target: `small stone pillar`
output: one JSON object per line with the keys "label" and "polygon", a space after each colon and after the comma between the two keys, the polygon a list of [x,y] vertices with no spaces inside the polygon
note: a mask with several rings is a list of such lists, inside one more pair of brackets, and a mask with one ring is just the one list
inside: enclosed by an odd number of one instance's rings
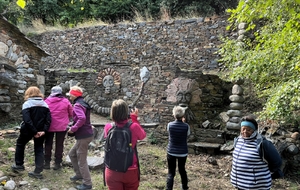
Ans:
{"label": "small stone pillar", "polygon": [[[242,115],[243,104],[244,102],[243,93],[243,89],[241,86],[244,82],[243,78],[238,80],[233,82],[232,94],[229,98],[232,102],[230,105],[230,110],[227,111],[227,115],[229,116],[229,120],[226,124],[226,128],[229,130],[240,130],[240,123]],[[237,42],[239,45],[243,45],[243,40],[246,36],[246,30],[247,24],[245,23],[240,23],[238,26],[238,42]],[[236,64],[237,67],[241,65],[243,63],[239,60]]]}
{"label": "small stone pillar", "polygon": [[233,82],[234,84],[232,88],[232,95],[228,98],[230,99],[232,103],[230,103],[230,110],[227,111],[227,115],[229,116],[229,119],[227,123],[226,124],[226,128],[229,130],[240,130],[240,123],[242,115],[243,103],[244,102],[243,91],[244,91],[242,87],[241,86],[244,82],[243,78],[239,80]]}

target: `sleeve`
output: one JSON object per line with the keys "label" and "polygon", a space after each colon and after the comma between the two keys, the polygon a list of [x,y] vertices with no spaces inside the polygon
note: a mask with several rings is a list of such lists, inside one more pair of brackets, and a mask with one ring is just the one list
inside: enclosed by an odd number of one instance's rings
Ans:
{"label": "sleeve", "polygon": [[35,128],[31,119],[30,112],[30,108],[25,108],[27,109],[22,109],[22,114],[23,120],[25,123],[26,128],[30,130],[30,132],[34,134],[34,135],[38,132],[36,128]]}
{"label": "sleeve", "polygon": [[46,120],[45,118],[44,131],[47,132],[49,130],[52,118],[51,117],[51,113],[49,109],[47,107]]}
{"label": "sleeve", "polygon": [[73,107],[71,103],[70,104],[69,100],[67,100],[68,102],[68,115],[69,119],[72,119],[73,115]]}
{"label": "sleeve", "polygon": [[140,124],[137,118],[138,116],[136,114],[130,113],[130,117],[133,123],[137,123]]}
{"label": "sleeve", "polygon": [[112,126],[111,123],[107,123],[104,128],[104,138],[106,138],[108,134],[108,133]]}
{"label": "sleeve", "polygon": [[146,137],[146,133],[144,129],[141,127],[139,123],[132,123],[131,127],[132,133],[134,133],[135,138],[136,136],[136,140],[142,140]]}
{"label": "sleeve", "polygon": [[188,127],[187,136],[189,136],[191,132],[190,131],[190,126],[187,124]]}
{"label": "sleeve", "polygon": [[283,174],[280,168],[282,164],[282,160],[280,155],[275,147],[272,142],[271,142],[267,140],[263,140],[263,146],[264,156],[268,163],[269,168],[271,173],[272,173],[272,179],[279,178],[283,177]]}
{"label": "sleeve", "polygon": [[71,127],[71,131],[74,132],[75,132],[81,127],[85,124],[86,120],[86,116],[85,113],[86,109],[82,106],[79,104],[75,104],[74,106],[74,110],[73,110],[75,113],[77,117],[76,123]]}

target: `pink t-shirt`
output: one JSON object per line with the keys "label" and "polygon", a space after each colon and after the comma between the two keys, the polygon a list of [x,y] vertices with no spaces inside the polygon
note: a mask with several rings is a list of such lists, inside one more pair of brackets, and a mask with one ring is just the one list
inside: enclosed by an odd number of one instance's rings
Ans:
{"label": "pink t-shirt", "polygon": [[[131,141],[133,150],[135,150],[135,147],[138,140],[142,140],[146,137],[146,133],[142,127],[140,125],[137,119],[137,115],[133,114],[130,115],[132,122],[132,123],[130,127],[131,133]],[[107,123],[104,128],[104,137],[106,138],[108,134],[108,132],[112,127],[112,123]],[[133,165],[128,169],[138,167],[137,162],[137,157],[135,151],[134,154],[135,155],[133,161]],[[128,121],[127,119],[121,122],[115,124],[117,125],[115,126],[120,127],[124,127],[124,126]]]}

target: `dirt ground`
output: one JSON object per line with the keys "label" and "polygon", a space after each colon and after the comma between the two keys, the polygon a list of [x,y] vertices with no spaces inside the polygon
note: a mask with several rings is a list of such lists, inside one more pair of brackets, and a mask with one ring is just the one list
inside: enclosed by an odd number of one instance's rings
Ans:
{"label": "dirt ground", "polygon": [[[15,139],[0,139],[0,172],[16,182],[17,186],[14,190],[40,190],[44,188],[51,190],[74,190],[74,187],[79,184],[72,183],[68,178],[74,175],[72,167],[70,165],[64,164],[62,169],[58,171],[52,169],[43,171],[44,179],[41,180],[29,178],[26,173],[34,169],[33,144],[29,143],[26,150],[25,165],[26,171],[21,173],[13,173],[10,168],[11,165],[14,161],[13,153],[7,151],[8,147],[14,147]],[[230,154],[222,155],[213,155],[213,156],[203,153],[198,155],[192,154],[188,155],[186,166],[189,182],[189,190],[235,190],[230,183],[230,174],[232,157]],[[167,170],[166,153],[166,149],[165,145],[159,144],[154,145],[146,141],[142,141],[138,143],[138,148],[141,172],[139,190],[164,190],[166,185]],[[286,178],[273,181],[273,185],[272,189],[279,190],[296,190],[300,189],[299,181],[298,181],[287,176]],[[97,190],[108,189],[103,184],[103,169],[91,169],[91,173],[93,184],[93,189]],[[92,123],[102,123],[111,122],[106,118],[93,114],[91,116]],[[75,141],[73,137],[66,137],[64,154],[67,155],[68,151]],[[181,190],[181,184],[179,175],[177,171],[173,190]],[[99,156],[99,148],[89,150],[89,155],[94,156]],[[20,183],[26,181],[27,185],[20,185]],[[0,184],[0,189],[2,188]]]}
{"label": "dirt ground", "polygon": [[[198,190],[202,189],[215,190],[227,190],[234,189],[230,183],[230,176],[232,157],[230,154],[216,155],[212,156],[204,153],[199,155],[191,154],[189,155],[187,160],[186,169],[188,174],[190,190]],[[145,142],[141,142],[138,147],[141,164],[141,189],[165,189],[165,184],[167,172],[166,157],[166,148],[162,145],[150,145],[150,143]],[[287,178],[274,180],[272,189],[281,190],[296,190],[300,189],[299,181],[287,176]],[[108,119],[95,114],[91,114],[91,120],[97,123],[110,122]],[[180,190],[180,178],[177,170],[174,187],[175,190]]]}

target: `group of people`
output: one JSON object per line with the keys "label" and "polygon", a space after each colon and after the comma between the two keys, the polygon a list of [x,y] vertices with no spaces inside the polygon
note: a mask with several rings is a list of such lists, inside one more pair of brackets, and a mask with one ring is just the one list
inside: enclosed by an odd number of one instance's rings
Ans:
{"label": "group of people", "polygon": [[[25,91],[24,102],[22,106],[22,113],[23,121],[21,127],[19,136],[16,143],[15,162],[12,166],[13,171],[21,171],[25,170],[24,163],[24,153],[26,144],[33,138],[34,142],[35,170],[28,173],[30,177],[41,179],[43,169],[50,169],[54,136],[55,136],[55,160],[53,170],[60,170],[63,157],[64,142],[66,134],[74,135],[76,142],[70,150],[69,155],[75,175],[69,179],[73,181],[81,180],[83,184],[77,185],[77,189],[81,190],[92,189],[92,181],[87,161],[88,147],[89,143],[93,140],[93,129],[90,120],[91,107],[84,100],[82,96],[83,90],[77,86],[72,86],[68,94],[71,102],[62,94],[62,89],[58,86],[52,87],[50,96],[45,99],[38,87],[32,86]],[[242,118],[240,134],[235,140],[235,148],[233,152],[232,170],[230,177],[232,185],[237,189],[270,189],[272,180],[283,176],[280,167],[282,162],[279,154],[273,144],[258,133],[258,125],[256,121],[253,117],[247,116]],[[142,140],[146,137],[146,133],[138,121],[138,109],[129,110],[127,103],[120,98],[112,103],[110,116],[114,123],[107,123],[104,128],[104,137],[107,137],[109,132],[114,125],[120,128],[124,127],[129,120],[133,123],[130,125],[131,137],[131,144],[133,151],[133,158],[132,165],[128,168],[126,172],[118,172],[106,167],[104,172],[105,176],[105,182],[109,190],[137,190],[139,186],[139,169],[138,156],[136,146],[138,140]],[[190,133],[190,127],[185,121],[185,109],[179,106],[174,106],[172,113],[175,120],[168,123],[167,128],[169,137],[167,149],[167,157],[168,173],[166,183],[166,190],[173,190],[174,179],[176,172],[176,163],[177,163],[181,181],[182,190],[189,190],[187,173],[185,167],[188,154],[187,140]],[[71,120],[72,125],[68,127]]]}
{"label": "group of people", "polygon": [[[272,142],[263,137],[258,131],[258,124],[254,117],[249,115],[242,118],[240,124],[241,127],[239,136],[234,139],[234,147],[231,173],[230,178],[231,183],[236,189],[241,190],[257,189],[262,190],[271,190],[272,180],[284,177],[281,168],[282,160],[280,155]],[[167,128],[169,135],[169,140],[167,150],[168,176],[167,179],[167,190],[172,190],[173,188],[174,179],[176,168],[176,161],[177,159],[179,173],[181,177],[181,189],[184,190],[188,189],[188,180],[185,165],[188,153],[187,146],[187,137],[190,133],[190,129],[189,125],[185,123],[184,109],[179,106],[175,106],[173,110],[173,114],[175,121],[168,123]]]}
{"label": "group of people", "polygon": [[[50,169],[50,165],[52,154],[53,141],[55,135],[55,164],[53,168],[55,170],[60,170],[63,156],[64,142],[66,133],[75,134],[76,143],[74,144],[69,153],[75,174],[75,176],[70,178],[70,180],[74,181],[82,179],[83,183],[77,186],[78,190],[92,189],[92,185],[91,178],[87,162],[88,144],[93,140],[93,130],[90,121],[90,107],[83,99],[82,94],[83,92],[81,88],[77,86],[71,87],[69,92],[70,100],[74,103],[74,107],[67,98],[63,96],[61,87],[58,86],[52,87],[50,96],[45,99],[39,88],[35,86],[30,86],[25,92],[24,98],[25,102],[22,106],[22,115],[23,121],[20,130],[20,134],[16,142],[15,163],[10,167],[15,171],[21,171],[25,170],[24,163],[24,157],[26,144],[33,138],[34,142],[35,169],[27,174],[31,177],[42,179],[43,175],[40,173],[45,169]],[[67,127],[71,120],[73,123],[69,130]]]}
{"label": "group of people", "polygon": [[[82,98],[83,90],[77,86],[72,86],[68,94],[71,102],[63,96],[61,87],[56,86],[51,89],[51,94],[46,99],[37,86],[31,86],[25,92],[24,98],[25,102],[22,106],[22,115],[23,121],[20,130],[20,134],[16,142],[15,163],[11,166],[12,170],[17,172],[25,170],[24,164],[25,148],[28,142],[33,138],[34,142],[35,169],[27,174],[31,177],[42,179],[43,177],[42,173],[43,169],[50,169],[52,154],[53,142],[55,136],[55,163],[53,169],[56,170],[60,169],[63,157],[64,143],[66,133],[73,136],[77,140],[68,153],[72,164],[75,175],[69,178],[73,182],[81,180],[83,184],[77,185],[77,189],[81,190],[92,189],[92,181],[87,161],[88,149],[88,145],[93,139],[93,128],[90,121],[91,106]],[[137,141],[146,138],[146,133],[137,120],[138,114],[138,109],[129,110],[127,103],[123,100],[119,99],[114,101],[111,108],[111,118],[118,127],[122,127],[128,122],[128,114],[133,123],[130,127],[132,140],[132,149],[136,146]],[[106,183],[109,189],[137,189],[139,185],[139,170],[137,162],[137,153],[135,153],[133,159],[133,164],[129,167],[128,172],[124,173],[115,172],[107,168],[105,172],[106,178]],[[104,128],[105,137],[112,126],[109,122]],[[71,127],[68,127],[70,120],[72,123]]]}

